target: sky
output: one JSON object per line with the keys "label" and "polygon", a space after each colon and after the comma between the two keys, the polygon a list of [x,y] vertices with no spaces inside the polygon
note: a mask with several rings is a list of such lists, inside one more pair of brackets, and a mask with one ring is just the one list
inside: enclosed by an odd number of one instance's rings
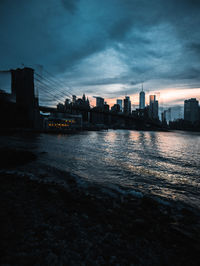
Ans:
{"label": "sky", "polygon": [[[117,98],[124,98],[125,95],[129,95],[133,104],[137,107],[138,101],[138,94],[141,89],[142,83],[147,96],[155,93],[161,104],[165,106],[174,106],[183,105],[184,100],[192,97],[200,100],[200,0],[79,0],[0,0],[0,70],[6,70],[26,66],[33,67],[37,73],[44,77],[49,72],[55,80],[59,80],[59,84],[51,89],[51,93],[57,94],[61,101],[64,101],[62,93],[66,91],[81,96],[84,92],[93,105],[95,100],[92,96],[100,96],[105,98],[109,104],[115,103]],[[5,78],[6,74],[1,71],[0,80],[0,88],[9,87]],[[148,104],[148,96],[145,100]]]}

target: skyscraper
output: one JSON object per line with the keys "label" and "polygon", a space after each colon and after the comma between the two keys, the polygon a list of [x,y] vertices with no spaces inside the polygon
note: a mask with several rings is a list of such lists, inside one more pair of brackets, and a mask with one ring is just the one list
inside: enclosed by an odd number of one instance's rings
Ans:
{"label": "skyscraper", "polygon": [[199,105],[197,100],[195,99],[197,98],[192,98],[188,100],[185,100],[184,103],[184,120],[189,121],[193,123],[199,120]]}
{"label": "skyscraper", "polygon": [[121,99],[117,99],[116,104],[118,104],[120,107],[120,111],[122,111],[122,100]]}
{"label": "skyscraper", "polygon": [[100,97],[96,97],[96,107],[98,107],[103,109],[104,107],[104,98]]}
{"label": "skyscraper", "polygon": [[140,93],[139,109],[144,109],[145,107],[145,92],[143,91],[143,87],[142,90]]}
{"label": "skyscraper", "polygon": [[150,95],[149,98],[149,117],[153,119],[159,119],[158,114],[158,107],[159,109],[158,105],[158,101],[156,99],[156,95]]}
{"label": "skyscraper", "polygon": [[154,103],[156,99],[156,95],[150,95],[149,98],[149,104]]}
{"label": "skyscraper", "polygon": [[126,96],[124,100],[124,114],[128,114],[127,115],[131,114],[131,104],[130,97],[128,96]]}
{"label": "skyscraper", "polygon": [[82,99],[85,103],[86,100],[85,93],[84,95],[83,93]]}
{"label": "skyscraper", "polygon": [[161,114],[161,118],[163,123],[169,123],[171,120],[171,108],[166,109],[168,110],[163,110],[163,112]]}

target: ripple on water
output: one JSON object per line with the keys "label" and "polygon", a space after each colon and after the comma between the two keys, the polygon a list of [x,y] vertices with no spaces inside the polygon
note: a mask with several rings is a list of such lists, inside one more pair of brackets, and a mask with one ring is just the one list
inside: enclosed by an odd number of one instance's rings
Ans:
{"label": "ripple on water", "polygon": [[[42,134],[35,137],[24,138],[17,136],[13,137],[9,136],[9,145],[34,150],[38,152],[44,151],[48,152],[40,155],[40,161],[63,170],[68,171],[83,176],[92,181],[116,184],[123,186],[135,187],[145,191],[171,198],[199,204],[200,171],[200,135],[198,134],[179,132],[146,132],[122,130],[108,130],[110,131],[92,132],[86,132],[74,135],[48,135]],[[1,137],[1,143],[5,143],[4,137]]]}

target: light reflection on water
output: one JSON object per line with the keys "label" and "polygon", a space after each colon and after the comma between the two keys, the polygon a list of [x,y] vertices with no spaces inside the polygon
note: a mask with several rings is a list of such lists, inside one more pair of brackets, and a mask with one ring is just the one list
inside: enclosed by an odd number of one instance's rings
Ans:
{"label": "light reflection on water", "polygon": [[148,192],[167,197],[180,199],[200,206],[199,194],[200,176],[200,133],[172,132],[146,132],[122,130],[108,130],[110,131],[89,132],[73,135],[48,135],[42,134],[33,141],[31,140],[22,141],[16,138],[15,141],[22,146],[24,142],[27,147],[34,148],[38,151],[48,151],[41,158],[42,162],[64,170],[72,172],[89,179],[105,183],[113,183],[135,188]]}

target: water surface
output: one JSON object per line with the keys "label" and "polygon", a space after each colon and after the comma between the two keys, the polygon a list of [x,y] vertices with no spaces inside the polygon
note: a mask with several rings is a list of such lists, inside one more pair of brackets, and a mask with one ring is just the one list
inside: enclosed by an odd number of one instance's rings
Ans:
{"label": "water surface", "polygon": [[[32,149],[38,152],[46,151],[47,153],[40,155],[40,162],[63,170],[68,171],[93,181],[108,184],[117,184],[122,186],[139,190],[143,192],[158,195],[176,200],[180,200],[200,207],[200,134],[187,132],[149,132],[122,130],[110,130],[108,131],[86,132],[74,135],[51,135],[43,134],[33,137],[9,137],[9,145],[23,148]],[[0,140],[5,144],[4,136]]]}

